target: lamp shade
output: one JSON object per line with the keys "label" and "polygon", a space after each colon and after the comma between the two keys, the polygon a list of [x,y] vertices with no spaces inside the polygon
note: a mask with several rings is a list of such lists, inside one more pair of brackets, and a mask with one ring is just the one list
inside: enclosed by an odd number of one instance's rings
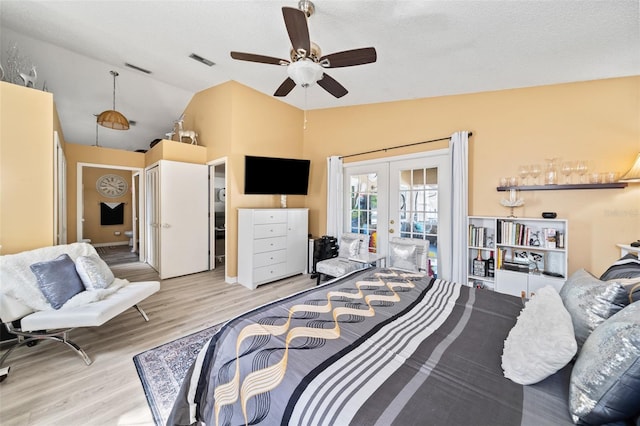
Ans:
{"label": "lamp shade", "polygon": [[287,71],[290,78],[298,85],[302,87],[307,87],[313,84],[322,78],[323,70],[319,64],[309,59],[302,59],[295,62],[293,62],[288,66]]}
{"label": "lamp shade", "polygon": [[117,130],[128,130],[130,126],[128,119],[122,114],[115,110],[115,102],[116,78],[119,74],[115,71],[111,70],[110,73],[113,77],[113,109],[104,111],[98,115],[97,119],[97,123],[101,126]]}
{"label": "lamp shade", "polygon": [[98,115],[97,121],[99,125],[116,130],[128,130],[130,126],[127,118],[123,116],[120,112],[113,110],[107,110]]}
{"label": "lamp shade", "polygon": [[640,152],[630,170],[629,170],[618,180],[621,182],[636,182],[640,183]]}

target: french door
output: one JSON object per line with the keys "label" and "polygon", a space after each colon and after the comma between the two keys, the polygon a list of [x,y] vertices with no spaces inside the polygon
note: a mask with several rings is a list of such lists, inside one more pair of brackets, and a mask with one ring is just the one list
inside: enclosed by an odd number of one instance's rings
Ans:
{"label": "french door", "polygon": [[450,170],[447,153],[441,150],[415,157],[399,157],[378,162],[370,162],[344,166],[344,175],[345,231],[365,234],[369,235],[369,251],[387,255],[389,243],[393,237],[414,238],[428,240],[430,244],[429,257],[430,272],[438,277],[438,270],[446,271],[451,262],[451,223],[450,219],[451,191],[451,183]]}

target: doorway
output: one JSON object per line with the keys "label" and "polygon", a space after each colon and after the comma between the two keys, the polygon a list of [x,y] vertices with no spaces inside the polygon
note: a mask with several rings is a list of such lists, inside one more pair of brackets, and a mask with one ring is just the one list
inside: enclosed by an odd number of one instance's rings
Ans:
{"label": "doorway", "polygon": [[226,225],[227,201],[226,190],[227,186],[226,175],[226,158],[222,158],[208,163],[209,167],[210,185],[210,192],[209,196],[210,204],[209,208],[212,213],[210,216],[210,269],[214,269],[218,267],[224,267],[226,272]]}
{"label": "doorway", "polygon": [[442,250],[451,246],[451,221],[448,212],[450,203],[451,185],[450,168],[446,149],[417,155],[393,157],[380,160],[352,163],[344,165],[344,205],[349,207],[345,208],[344,227],[345,231],[369,235],[369,251],[385,255],[389,253],[388,245],[393,237],[412,238],[428,240],[430,244],[428,260],[430,271],[437,278],[439,270],[446,270],[451,261],[450,250]]}
{"label": "doorway", "polygon": [[144,169],[124,166],[87,163],[78,163],[77,166],[76,195],[77,193],[76,219],[77,241],[82,241],[88,238],[85,232],[85,205],[86,201],[85,190],[90,190],[84,186],[84,176],[89,169],[99,169],[104,175],[110,171],[130,171],[131,176],[128,180],[128,184],[132,195],[130,212],[131,216],[131,230],[133,234],[131,240],[127,239],[126,246],[126,250],[135,252],[135,258],[129,255],[128,258],[143,262],[145,250],[144,243],[144,181],[139,179],[139,175]]}

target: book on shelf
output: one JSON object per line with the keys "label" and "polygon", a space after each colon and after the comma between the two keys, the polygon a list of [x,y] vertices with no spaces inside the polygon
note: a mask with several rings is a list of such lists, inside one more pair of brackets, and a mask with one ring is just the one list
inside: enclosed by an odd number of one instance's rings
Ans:
{"label": "book on shelf", "polygon": [[481,226],[476,226],[470,223],[468,237],[469,245],[475,247],[489,247],[488,241],[492,238],[488,233],[488,228]]}
{"label": "book on shelf", "polygon": [[520,222],[504,220],[498,220],[498,242],[502,244],[528,246],[535,246],[538,244],[543,243],[538,239],[539,229],[528,226]]}

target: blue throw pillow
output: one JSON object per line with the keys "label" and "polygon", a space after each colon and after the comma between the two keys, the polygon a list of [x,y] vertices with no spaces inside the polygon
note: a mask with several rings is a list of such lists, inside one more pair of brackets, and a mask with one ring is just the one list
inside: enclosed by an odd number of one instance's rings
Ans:
{"label": "blue throw pillow", "polygon": [[44,296],[54,309],[59,309],[70,299],[77,294],[85,290],[84,286],[76,270],[75,264],[68,254],[63,254],[53,260],[35,263],[29,266],[35,275],[40,288]]}

